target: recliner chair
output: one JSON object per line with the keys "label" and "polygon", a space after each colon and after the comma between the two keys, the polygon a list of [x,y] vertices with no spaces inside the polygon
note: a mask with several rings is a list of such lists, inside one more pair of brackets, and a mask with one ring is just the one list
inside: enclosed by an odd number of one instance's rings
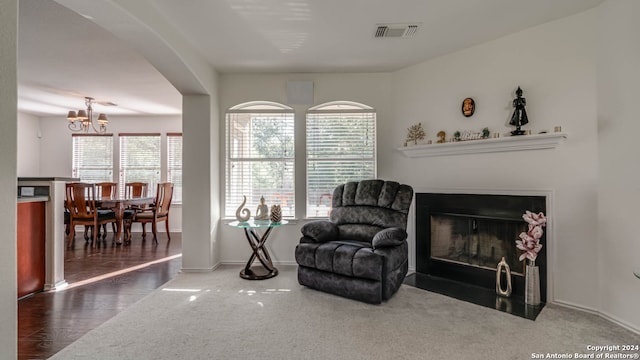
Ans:
{"label": "recliner chair", "polygon": [[413,190],[411,186],[383,180],[366,180],[358,182],[349,182],[338,186],[333,192],[332,207],[329,220],[320,220],[307,223],[301,228],[302,236],[295,250],[295,258],[298,265],[298,280],[300,284],[314,289],[369,303],[378,304],[389,299],[400,287],[408,271],[408,249],[406,228],[409,209],[413,198]]}

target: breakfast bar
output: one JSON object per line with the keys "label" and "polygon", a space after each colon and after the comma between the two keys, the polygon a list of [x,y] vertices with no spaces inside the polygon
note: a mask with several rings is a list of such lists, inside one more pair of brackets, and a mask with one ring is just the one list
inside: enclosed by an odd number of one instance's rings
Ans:
{"label": "breakfast bar", "polygon": [[67,286],[64,276],[64,253],[65,249],[64,208],[65,186],[66,182],[79,181],[75,178],[59,177],[18,177],[17,215],[18,286],[18,297],[22,297],[41,290],[54,290]]}

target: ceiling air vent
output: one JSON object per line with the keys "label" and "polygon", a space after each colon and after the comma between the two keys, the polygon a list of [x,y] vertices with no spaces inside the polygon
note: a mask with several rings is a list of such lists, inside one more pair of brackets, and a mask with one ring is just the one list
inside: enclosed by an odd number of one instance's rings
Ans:
{"label": "ceiling air vent", "polygon": [[414,36],[418,29],[419,24],[378,24],[375,33],[374,38],[409,38]]}

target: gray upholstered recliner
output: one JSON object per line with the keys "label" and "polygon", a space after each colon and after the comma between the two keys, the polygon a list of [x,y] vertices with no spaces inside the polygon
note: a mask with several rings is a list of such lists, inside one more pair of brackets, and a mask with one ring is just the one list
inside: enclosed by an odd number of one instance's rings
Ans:
{"label": "gray upholstered recliner", "polygon": [[350,182],[338,186],[333,193],[331,219],[311,222],[304,225],[301,230],[303,236],[295,250],[295,258],[298,265],[298,280],[301,285],[360,301],[377,304],[390,298],[400,287],[408,271],[408,250],[406,229],[408,213],[413,197],[413,189],[409,186],[390,181],[376,180],[366,180],[358,182]]}

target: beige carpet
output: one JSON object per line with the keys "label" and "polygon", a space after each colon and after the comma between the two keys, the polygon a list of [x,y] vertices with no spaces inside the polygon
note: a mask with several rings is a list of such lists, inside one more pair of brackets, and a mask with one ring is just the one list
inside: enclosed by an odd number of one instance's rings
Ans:
{"label": "beige carpet", "polygon": [[248,281],[238,277],[239,267],[224,266],[209,274],[179,274],[175,279],[55,355],[52,359],[531,359],[533,353],[550,354],[612,354],[637,352],[587,350],[588,345],[640,344],[640,336],[597,316],[548,304],[535,322],[404,285],[390,301],[381,305],[369,305],[305,288],[297,284],[295,267],[282,267],[277,277],[262,281]]}

